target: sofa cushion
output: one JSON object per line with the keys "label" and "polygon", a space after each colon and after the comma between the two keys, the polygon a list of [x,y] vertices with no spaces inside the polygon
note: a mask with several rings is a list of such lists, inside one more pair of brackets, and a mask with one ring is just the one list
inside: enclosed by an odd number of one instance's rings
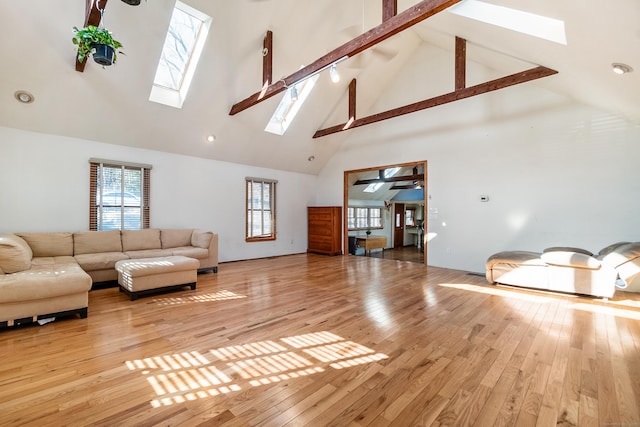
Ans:
{"label": "sofa cushion", "polygon": [[94,231],[78,232],[74,233],[74,255],[85,254],[92,254],[110,252],[122,252],[122,247],[120,230],[111,230],[109,231]]}
{"label": "sofa cushion", "polygon": [[34,258],[31,269],[0,277],[0,284],[2,288],[0,295],[0,303],[20,303],[24,301],[44,300],[46,305],[46,299],[90,291],[91,285],[91,277],[81,269],[72,257],[63,256],[59,257],[50,257]]}
{"label": "sofa cushion", "polygon": [[618,248],[618,247],[629,244],[631,242],[618,242],[613,244],[612,244],[604,248],[599,251],[598,255],[601,259],[603,258]]}
{"label": "sofa cushion", "polygon": [[615,268],[627,262],[635,259],[640,257],[640,241],[635,243],[628,243],[618,246],[603,258],[603,262]]}
{"label": "sofa cushion", "polygon": [[600,261],[588,255],[571,251],[554,251],[550,252],[545,252],[540,256],[541,260],[550,265],[570,267],[576,268],[593,269],[591,270],[599,269],[601,265]]}
{"label": "sofa cushion", "polygon": [[185,247],[171,248],[172,255],[181,256],[198,259],[204,259],[208,258],[209,254],[208,250],[203,248],[190,246],[183,246]]}
{"label": "sofa cushion", "polygon": [[192,236],[191,241],[191,245],[197,247],[208,249],[210,243],[212,238],[213,234],[212,232],[207,232],[199,230],[194,230]]}
{"label": "sofa cushion", "polygon": [[146,249],[148,250],[128,251],[124,252],[130,259],[151,258],[163,257],[172,255],[172,249]]}
{"label": "sofa cushion", "polygon": [[73,234],[69,232],[44,232],[40,233],[15,233],[21,237],[28,243],[33,253],[33,257],[66,256],[73,256]]}
{"label": "sofa cushion", "polygon": [[5,235],[0,235],[0,271],[7,274],[26,270],[30,268],[33,254],[31,249],[25,240],[16,235],[10,234]]}
{"label": "sofa cushion", "polygon": [[520,265],[537,266],[547,266],[540,258],[540,253],[527,251],[504,251],[491,255],[486,262],[486,267],[489,268],[496,264]]}
{"label": "sofa cushion", "polygon": [[190,246],[192,237],[193,231],[192,229],[162,229],[160,232],[162,248],[173,248],[185,246]]}
{"label": "sofa cushion", "polygon": [[82,268],[87,272],[100,270],[115,269],[115,264],[117,261],[129,259],[129,257],[121,252],[104,252],[102,253],[91,253],[75,255],[75,259]]}
{"label": "sofa cushion", "polygon": [[158,229],[145,229],[143,230],[121,230],[122,240],[123,252],[151,249],[161,249],[160,230]]}

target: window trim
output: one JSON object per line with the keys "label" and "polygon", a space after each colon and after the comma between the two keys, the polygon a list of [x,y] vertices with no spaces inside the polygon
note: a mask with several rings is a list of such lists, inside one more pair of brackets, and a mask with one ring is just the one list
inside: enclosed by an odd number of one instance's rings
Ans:
{"label": "window trim", "polygon": [[[98,227],[98,212],[99,206],[97,202],[96,196],[98,183],[98,170],[105,167],[135,170],[140,170],[141,174],[141,198],[140,202],[141,222],[141,229],[146,229],[150,228],[150,175],[151,165],[128,162],[92,158],[89,159],[90,169],[89,196],[89,231],[102,231],[103,227]],[[124,220],[120,225],[120,230],[124,230]],[[122,208],[126,207],[123,204]]]}
{"label": "window trim", "polygon": [[[272,241],[276,240],[277,233],[276,208],[276,194],[277,180],[261,178],[245,177],[245,242],[253,242]],[[251,218],[250,212],[255,211],[249,202],[249,186],[254,183],[265,184],[271,184],[270,188],[271,190],[269,199],[270,201],[269,206],[271,214],[271,233],[267,235],[255,236],[250,236],[250,229],[249,218]],[[264,197],[262,200],[263,209],[261,209],[264,213]]]}
{"label": "window trim", "polygon": [[212,18],[204,13],[178,0],[175,4],[171,18],[173,21],[176,10],[191,16],[201,22],[192,47],[181,74],[181,78],[177,88],[173,88],[162,85],[157,78],[160,69],[166,54],[165,47],[169,38],[169,32],[171,28],[172,21],[170,23],[165,38],[156,71],[149,98],[150,101],[181,109],[186,98],[206,42],[212,21]]}

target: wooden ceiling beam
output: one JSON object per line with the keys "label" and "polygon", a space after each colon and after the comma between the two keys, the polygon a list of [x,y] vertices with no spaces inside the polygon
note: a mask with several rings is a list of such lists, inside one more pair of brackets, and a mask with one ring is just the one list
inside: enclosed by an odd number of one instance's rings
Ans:
{"label": "wooden ceiling beam", "polygon": [[400,107],[352,121],[347,128],[346,123],[319,130],[314,134],[313,138],[317,138],[340,132],[404,115],[467,98],[545,77],[556,74],[556,71],[543,66],[539,66],[530,69],[470,87],[461,89],[439,96]]}
{"label": "wooden ceiling beam", "polygon": [[272,52],[273,46],[273,31],[267,31],[263,43],[263,87],[266,87],[272,84],[273,74],[273,56]]}
{"label": "wooden ceiling beam", "polygon": [[382,0],[383,5],[382,6],[382,13],[383,11],[382,21],[385,22],[391,18],[397,15],[397,0]]}
{"label": "wooden ceiling beam", "polygon": [[257,92],[245,99],[233,105],[229,114],[234,115],[251,107],[284,91],[289,87],[325,69],[334,63],[346,57],[351,57],[368,49],[375,45],[457,3],[462,0],[423,0],[403,12],[392,17],[381,24],[342,45],[321,57],[310,64]]}
{"label": "wooden ceiling beam", "polygon": [[349,99],[349,114],[348,112],[349,121],[352,121],[356,119],[356,80],[355,78],[350,81],[349,87],[349,93],[348,91]]}
{"label": "wooden ceiling beam", "polygon": [[460,90],[466,88],[466,40],[462,38],[456,36],[455,41],[455,91]]}
{"label": "wooden ceiling beam", "polygon": [[[91,25],[95,26],[99,26],[101,21],[102,15],[98,7],[101,7],[103,11],[107,4],[108,0],[86,0],[85,5],[85,16],[84,27]],[[76,59],[75,70],[79,72],[83,72],[88,59],[86,56],[83,62],[79,61],[76,53]]]}
{"label": "wooden ceiling beam", "polygon": [[370,179],[365,179],[356,181],[353,185],[368,185],[374,183],[388,183],[392,182],[413,181],[419,181],[424,180],[424,174],[413,174],[415,175],[401,176],[394,176],[386,178],[382,176],[378,178]]}
{"label": "wooden ceiling beam", "polygon": [[394,185],[389,188],[389,190],[413,190],[423,188],[420,186],[415,185],[417,184],[409,184],[407,185]]}

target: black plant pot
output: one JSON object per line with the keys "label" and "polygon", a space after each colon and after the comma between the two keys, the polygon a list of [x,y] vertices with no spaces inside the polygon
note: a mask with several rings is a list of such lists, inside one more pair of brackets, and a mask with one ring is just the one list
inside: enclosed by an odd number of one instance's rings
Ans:
{"label": "black plant pot", "polygon": [[141,1],[142,0],[121,0],[127,4],[135,6],[140,5]]}
{"label": "black plant pot", "polygon": [[108,66],[112,65],[115,52],[114,48],[112,46],[101,44],[96,44],[92,46],[94,49],[93,58],[95,62],[103,66]]}

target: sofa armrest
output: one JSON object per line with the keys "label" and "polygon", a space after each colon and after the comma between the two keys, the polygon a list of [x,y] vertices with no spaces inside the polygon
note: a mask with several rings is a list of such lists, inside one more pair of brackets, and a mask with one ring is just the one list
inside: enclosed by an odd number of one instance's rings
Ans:
{"label": "sofa armrest", "polygon": [[216,272],[218,264],[218,237],[217,233],[195,229],[192,234],[192,245],[196,247],[201,247],[207,249],[209,253],[208,259],[201,259],[201,269],[213,268]]}
{"label": "sofa armrest", "polygon": [[573,247],[550,247],[543,250],[543,253],[550,252],[570,252],[581,253],[590,256],[595,255],[591,252],[587,250],[581,248]]}
{"label": "sofa armrest", "polygon": [[565,251],[560,251],[556,250],[543,253],[540,257],[542,261],[550,265],[564,267],[577,268],[595,270],[600,269],[601,263],[599,260],[591,256],[581,252]]}
{"label": "sofa armrest", "polygon": [[627,284],[634,280],[636,277],[640,276],[640,242],[636,242],[618,246],[611,252],[607,255],[603,257],[602,262],[616,269],[620,278],[624,280]]}

